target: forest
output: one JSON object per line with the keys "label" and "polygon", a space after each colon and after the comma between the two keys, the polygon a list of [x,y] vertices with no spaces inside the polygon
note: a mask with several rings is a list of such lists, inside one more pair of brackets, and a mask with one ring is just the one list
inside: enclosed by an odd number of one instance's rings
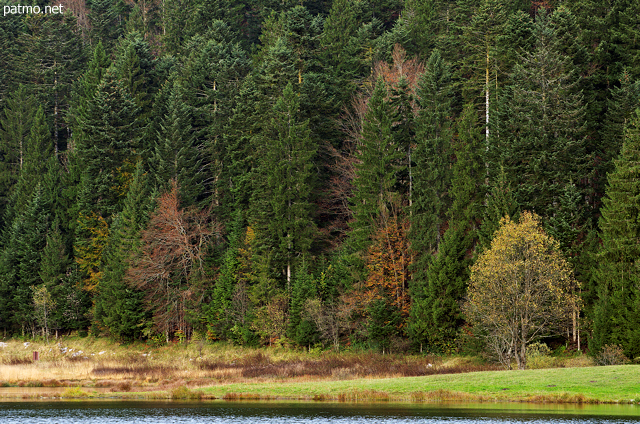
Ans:
{"label": "forest", "polygon": [[63,0],[64,14],[12,14],[0,17],[0,325],[4,336],[36,337],[77,332],[127,341],[224,340],[239,344],[373,349],[385,352],[465,352],[483,344],[482,328],[469,320],[464,308],[473,264],[489,249],[503,218],[533,213],[569,265],[580,310],[560,332],[538,335],[595,352],[608,345],[619,345],[630,358],[640,356],[640,4],[635,0],[247,0]]}

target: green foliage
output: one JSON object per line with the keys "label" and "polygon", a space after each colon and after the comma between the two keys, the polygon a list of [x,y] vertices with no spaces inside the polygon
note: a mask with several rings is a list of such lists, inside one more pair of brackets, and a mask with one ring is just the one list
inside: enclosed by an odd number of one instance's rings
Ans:
{"label": "green foliage", "polygon": [[100,266],[101,272],[96,294],[94,318],[100,327],[106,329],[108,333],[120,339],[129,340],[140,338],[143,326],[149,317],[143,306],[143,292],[133,285],[126,277],[127,271],[135,260],[140,256],[141,244],[141,232],[145,228],[151,208],[150,195],[141,163],[138,163],[134,177],[125,200],[123,209],[114,219],[109,233],[109,237],[104,248]]}
{"label": "green foliage", "polygon": [[[521,62],[515,66],[512,78],[514,83],[510,105],[510,118],[502,133],[507,132],[500,144],[500,158],[514,189],[517,202],[523,208],[547,216],[553,215],[564,191],[569,185],[578,183],[589,175],[587,168],[589,160],[584,134],[584,108],[581,95],[576,88],[577,75],[569,57],[563,52],[559,34],[554,25],[556,14],[546,14],[542,8],[534,27],[535,48],[523,56]],[[578,187],[580,195],[584,195],[585,187]]]}
{"label": "green foliage", "polygon": [[598,298],[594,310],[594,333],[589,348],[594,352],[600,351],[605,344],[619,344],[628,356],[634,357],[640,355],[640,334],[639,330],[640,318],[636,309],[640,295],[638,288],[639,273],[637,267],[637,258],[639,254],[637,241],[640,236],[640,229],[636,218],[640,207],[637,202],[640,191],[638,180],[640,152],[640,112],[636,110],[635,115],[626,130],[624,143],[619,157],[615,163],[615,170],[610,174],[606,196],[603,200],[602,215],[599,224],[601,233],[602,245],[598,258],[598,266],[595,275]]}
{"label": "green foliage", "polygon": [[386,86],[382,79],[379,79],[368,103],[368,107],[362,125],[362,139],[356,155],[357,162],[355,165],[354,194],[351,207],[355,220],[351,237],[353,246],[360,250],[364,250],[368,244],[371,236],[375,231],[378,225],[384,222],[391,216],[397,215],[397,208],[399,204],[399,199],[395,190],[396,176],[401,167],[398,162],[403,157],[403,153],[399,150],[392,129],[397,114],[386,99]]}
{"label": "green foliage", "polygon": [[284,90],[282,96],[273,107],[270,122],[265,125],[264,132],[252,141],[260,157],[256,158],[256,166],[253,172],[254,188],[250,213],[262,242],[271,249],[272,265],[282,269],[289,287],[291,277],[296,261],[310,249],[314,239],[313,209],[311,199],[314,181],[313,166],[316,150],[310,139],[308,125],[308,121],[299,120],[299,104],[292,85],[288,84]]}

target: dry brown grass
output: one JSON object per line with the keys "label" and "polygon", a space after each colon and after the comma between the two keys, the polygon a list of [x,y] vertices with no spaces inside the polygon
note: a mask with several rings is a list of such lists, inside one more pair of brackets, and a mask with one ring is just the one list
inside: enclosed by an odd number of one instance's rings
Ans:
{"label": "dry brown grass", "polygon": [[[223,343],[207,344],[176,344],[155,348],[143,344],[119,345],[104,339],[84,338],[68,338],[46,344],[32,341],[27,347],[21,341],[9,341],[6,347],[0,349],[0,373],[2,384],[14,386],[51,387],[100,387],[117,392],[164,390],[168,393],[181,386],[192,388],[233,383],[266,382],[286,380],[302,382],[307,381],[347,380],[362,378],[381,378],[419,376],[498,370],[500,366],[483,364],[478,358],[399,355],[384,355],[369,352],[351,353],[316,352],[310,353],[281,348],[251,349]],[[40,361],[31,361],[32,351],[40,351]],[[354,396],[363,397],[366,393],[344,394],[345,400]],[[372,393],[366,395],[377,399],[382,394]],[[577,358],[576,363],[585,359]]]}

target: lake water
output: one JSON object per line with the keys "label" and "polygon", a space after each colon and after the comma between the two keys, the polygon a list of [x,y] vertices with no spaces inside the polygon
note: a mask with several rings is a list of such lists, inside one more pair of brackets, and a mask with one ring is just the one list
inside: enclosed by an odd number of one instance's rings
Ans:
{"label": "lake water", "polygon": [[354,404],[332,403],[232,402],[215,401],[203,402],[114,401],[93,400],[89,401],[37,401],[33,402],[17,401],[0,402],[0,423],[5,424],[27,423],[32,424],[114,424],[129,423],[178,424],[187,423],[246,424],[250,423],[269,424],[299,423],[378,424],[439,423],[456,424],[525,423],[545,424],[550,423],[617,423],[640,423],[640,405],[588,405],[584,406],[568,405],[486,404]]}

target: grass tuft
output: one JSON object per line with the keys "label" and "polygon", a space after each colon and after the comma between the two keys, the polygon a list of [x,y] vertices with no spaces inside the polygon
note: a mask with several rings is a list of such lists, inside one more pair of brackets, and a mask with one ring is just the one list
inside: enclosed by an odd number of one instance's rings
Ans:
{"label": "grass tuft", "polygon": [[171,398],[175,400],[175,399],[200,400],[202,399],[202,393],[197,391],[192,390],[183,385],[176,388],[171,391]]}
{"label": "grass tuft", "polygon": [[61,393],[60,397],[63,398],[86,398],[90,395],[86,392],[81,390],[79,386],[74,388],[68,388],[64,391]]}

